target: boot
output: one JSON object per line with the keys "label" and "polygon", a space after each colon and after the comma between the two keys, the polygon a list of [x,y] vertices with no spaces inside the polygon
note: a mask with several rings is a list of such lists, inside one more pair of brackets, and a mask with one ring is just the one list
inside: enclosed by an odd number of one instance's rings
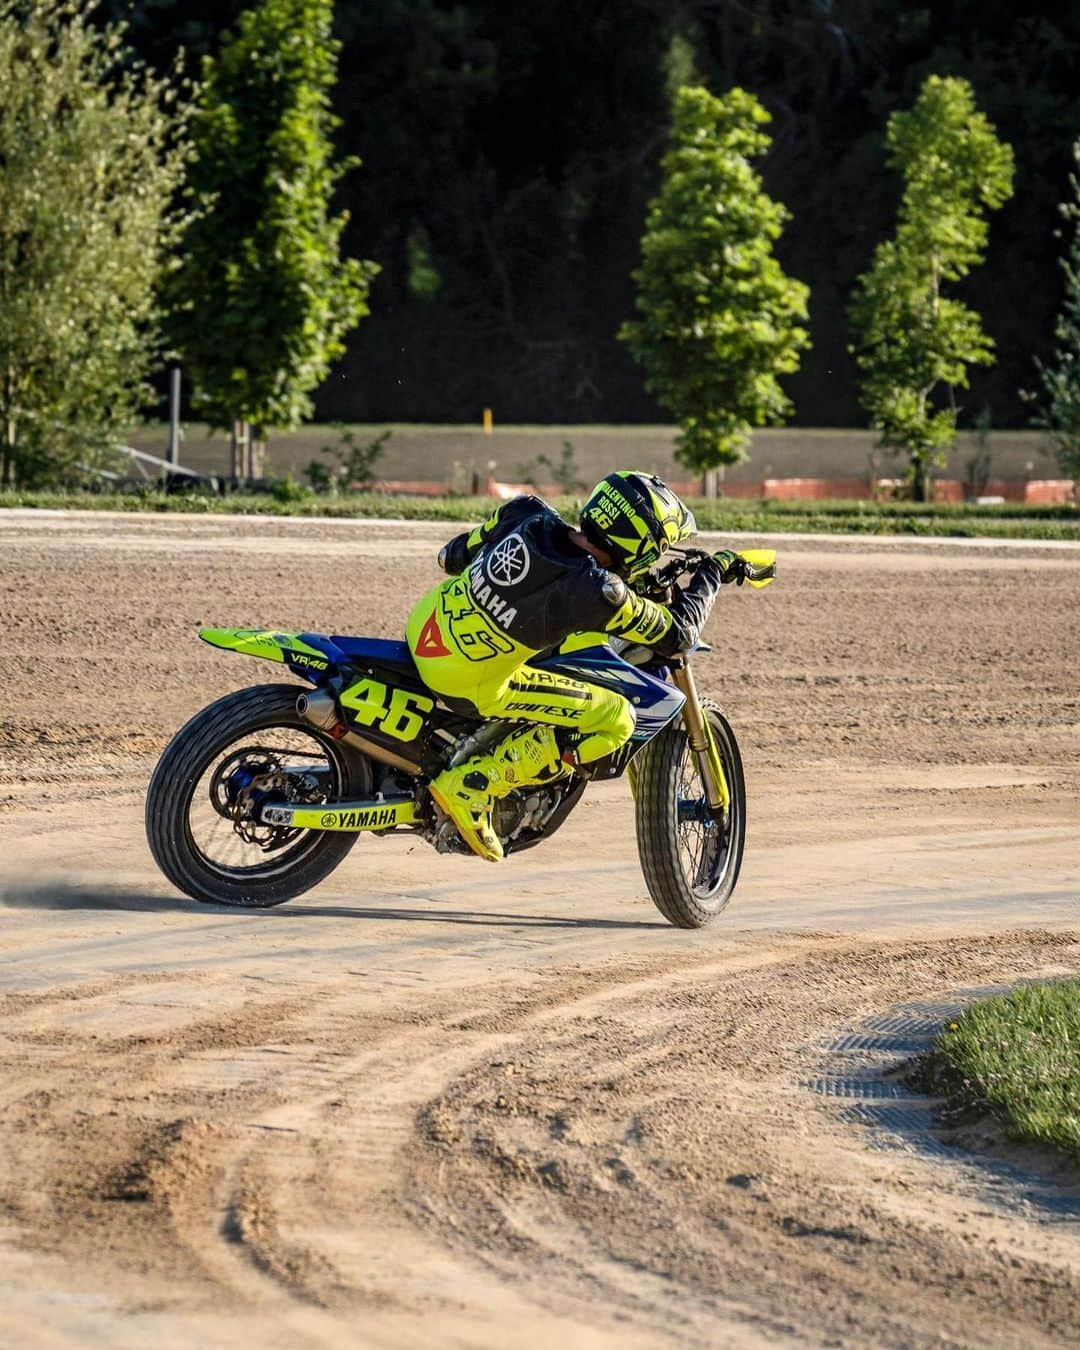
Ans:
{"label": "boot", "polygon": [[453,821],[464,840],[477,855],[489,861],[500,861],[504,855],[502,844],[492,825],[491,812],[493,802],[518,788],[553,781],[569,771],[562,761],[553,728],[545,725],[534,725],[514,731],[488,754],[475,756],[461,765],[443,771],[429,784],[432,798]]}

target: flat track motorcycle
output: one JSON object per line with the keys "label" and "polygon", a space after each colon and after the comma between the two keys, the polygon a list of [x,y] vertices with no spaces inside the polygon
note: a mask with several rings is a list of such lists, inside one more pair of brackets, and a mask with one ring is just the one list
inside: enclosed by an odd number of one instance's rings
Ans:
{"label": "flat track motorcycle", "polygon": [[[204,629],[199,635],[211,645],[278,662],[314,687],[300,692],[294,684],[261,684],[226,695],[195,715],[168,744],[149,784],[145,817],[149,845],[159,868],[174,885],[197,901],[255,907],[275,906],[313,888],[339,865],[361,834],[408,830],[420,835],[442,852],[469,853],[455,828],[429,797],[428,784],[437,773],[495,745],[518,723],[484,720],[449,707],[423,685],[404,642],[265,630]],[[635,799],[638,852],[649,892],[661,913],[676,926],[697,929],[713,919],[727,905],[739,877],[746,821],[743,769],[735,736],[719,706],[697,694],[689,655],[672,659],[595,634],[577,634],[530,664],[618,691],[634,704],[637,722],[632,739],[609,758],[589,766],[594,780],[627,775]],[[519,789],[494,804],[493,824],[508,855],[544,841],[557,830],[580,800],[589,780],[572,774],[551,783]],[[679,580],[691,575],[706,554],[680,549],[635,587],[653,599],[666,600]],[[765,586],[775,577],[775,554],[767,549],[742,553],[751,586]]]}

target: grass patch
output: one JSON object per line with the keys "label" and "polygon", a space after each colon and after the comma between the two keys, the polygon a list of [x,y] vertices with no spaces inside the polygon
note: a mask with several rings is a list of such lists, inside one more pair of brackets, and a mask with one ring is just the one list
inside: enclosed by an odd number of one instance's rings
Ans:
{"label": "grass patch", "polygon": [[[982,507],[963,504],[844,501],[782,501],[733,499],[691,499],[700,528],[719,531],[890,534],[935,537],[1017,538],[1039,540],[1080,540],[1080,510],[1073,506],[1030,506],[1017,503]],[[91,509],[145,512],[234,514],[243,513],[273,516],[325,516],[337,518],[399,518],[419,520],[476,521],[489,514],[496,504],[492,498],[460,496],[428,497],[366,493],[337,496],[317,495],[290,484],[284,491],[256,494],[237,493],[222,497],[152,491],[128,493],[90,493],[33,491],[0,493],[0,507]],[[570,517],[576,512],[581,498],[560,498],[554,503]]]}
{"label": "grass patch", "polygon": [[934,1050],[925,1058],[909,1081],[922,1090],[949,1098],[945,1117],[956,1123],[988,1113],[1000,1121],[1007,1135],[1014,1140],[1061,1150],[1074,1162],[1080,1162],[1080,978],[1030,986],[973,1005],[939,1034]]}

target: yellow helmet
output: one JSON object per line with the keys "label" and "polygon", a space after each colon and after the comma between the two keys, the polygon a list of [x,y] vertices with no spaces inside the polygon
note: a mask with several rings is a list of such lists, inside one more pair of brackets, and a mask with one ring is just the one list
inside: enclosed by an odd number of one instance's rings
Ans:
{"label": "yellow helmet", "polygon": [[673,545],[688,539],[698,531],[693,514],[660,478],[637,471],[619,471],[608,475],[596,485],[582,509],[581,530],[592,543],[612,556],[616,570],[629,579],[642,575]]}

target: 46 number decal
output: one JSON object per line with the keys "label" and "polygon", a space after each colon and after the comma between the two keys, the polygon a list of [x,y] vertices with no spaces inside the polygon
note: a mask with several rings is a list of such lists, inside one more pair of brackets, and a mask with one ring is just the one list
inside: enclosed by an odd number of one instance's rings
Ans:
{"label": "46 number decal", "polygon": [[413,741],[424,725],[424,715],[434,709],[434,699],[397,688],[390,691],[387,685],[373,678],[365,678],[352,685],[340,695],[341,704],[352,711],[357,722],[367,726],[376,726],[389,736],[402,741]]}

